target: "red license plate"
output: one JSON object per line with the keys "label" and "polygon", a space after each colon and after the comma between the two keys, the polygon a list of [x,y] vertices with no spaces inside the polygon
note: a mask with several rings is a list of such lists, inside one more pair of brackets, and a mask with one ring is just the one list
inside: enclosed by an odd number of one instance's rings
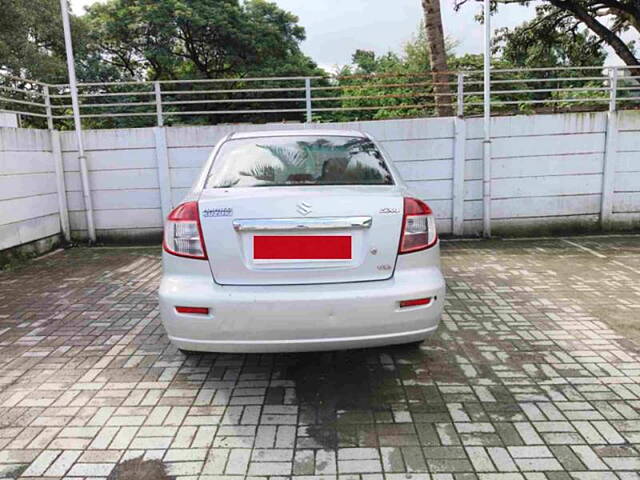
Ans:
{"label": "red license plate", "polygon": [[352,258],[351,236],[293,236],[253,236],[254,259],[259,260],[347,260]]}

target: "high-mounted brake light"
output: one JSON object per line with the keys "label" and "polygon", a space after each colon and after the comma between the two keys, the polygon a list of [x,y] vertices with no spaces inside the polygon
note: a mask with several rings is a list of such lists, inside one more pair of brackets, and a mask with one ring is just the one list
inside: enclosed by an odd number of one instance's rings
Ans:
{"label": "high-mounted brake light", "polygon": [[403,254],[423,250],[432,246],[437,242],[437,237],[434,214],[428,205],[419,199],[411,198],[404,198],[404,209],[403,222],[399,250],[399,254]]}
{"label": "high-mounted brake light", "polygon": [[174,209],[169,215],[165,225],[163,247],[166,252],[178,256],[190,258],[207,260],[207,256],[202,233],[200,222],[197,202],[192,201],[183,203]]}

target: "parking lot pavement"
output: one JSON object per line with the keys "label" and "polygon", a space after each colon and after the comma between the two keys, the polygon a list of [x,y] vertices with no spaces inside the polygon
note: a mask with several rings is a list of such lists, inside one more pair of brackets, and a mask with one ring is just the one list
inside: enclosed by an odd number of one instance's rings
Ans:
{"label": "parking lot pavement", "polygon": [[271,355],[182,355],[169,345],[158,317],[156,294],[161,269],[158,249],[74,249],[34,261],[13,271],[0,273],[0,478],[106,478],[159,480],[171,476],[195,479],[267,477],[371,479],[492,480],[637,479],[640,468],[640,346],[637,342],[640,320],[640,237],[628,237],[508,241],[462,241],[443,244],[443,258],[449,290],[445,317],[439,333],[420,348],[400,347],[330,353]]}

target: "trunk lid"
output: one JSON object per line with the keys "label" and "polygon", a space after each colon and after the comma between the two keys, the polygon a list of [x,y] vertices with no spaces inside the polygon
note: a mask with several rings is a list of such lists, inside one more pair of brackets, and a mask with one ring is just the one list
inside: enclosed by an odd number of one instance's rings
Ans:
{"label": "trunk lid", "polygon": [[233,285],[263,285],[333,283],[380,280],[388,279],[393,275],[400,237],[403,211],[403,198],[396,186],[319,186],[315,187],[275,187],[216,189],[205,189],[199,200],[199,210],[203,235],[213,276],[217,283]]}

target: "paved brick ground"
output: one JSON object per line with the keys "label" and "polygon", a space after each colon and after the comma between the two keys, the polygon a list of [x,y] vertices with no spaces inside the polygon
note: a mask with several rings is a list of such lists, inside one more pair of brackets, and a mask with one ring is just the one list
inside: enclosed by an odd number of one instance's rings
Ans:
{"label": "paved brick ground", "polygon": [[128,459],[143,457],[145,466],[165,467],[171,476],[196,479],[259,477],[292,478],[483,480],[637,479],[640,466],[640,347],[606,325],[609,319],[637,332],[640,321],[640,236],[597,239],[447,243],[442,251],[450,290],[441,332],[420,349],[401,347],[321,354],[257,355],[197,355],[186,358],[169,345],[157,316],[155,292],[161,271],[157,249],[76,249],[36,261],[16,271],[0,274],[0,477],[13,478],[142,478],[142,471],[127,476]]}

